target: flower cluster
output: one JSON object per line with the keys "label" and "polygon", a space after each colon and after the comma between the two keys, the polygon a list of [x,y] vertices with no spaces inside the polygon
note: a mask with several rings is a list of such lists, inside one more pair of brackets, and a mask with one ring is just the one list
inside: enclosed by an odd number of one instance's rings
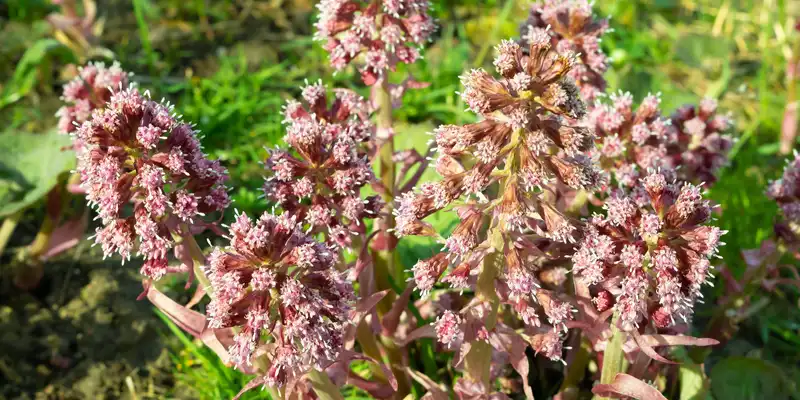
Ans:
{"label": "flower cluster", "polygon": [[[431,226],[421,219],[465,197],[463,203],[454,208],[462,219],[450,236],[444,240],[447,252],[419,262],[412,268],[417,288],[423,292],[430,291],[445,271],[450,270],[441,280],[458,289],[475,288],[475,275],[499,268],[496,278],[498,295],[515,309],[527,324],[540,325],[535,306],[543,293],[547,298],[547,306],[542,305],[552,326],[559,331],[565,320],[571,318],[568,306],[538,289],[544,281],[556,284],[558,273],[537,263],[543,259],[543,250],[574,241],[575,226],[547,199],[551,183],[558,183],[577,189],[594,189],[600,182],[599,172],[585,154],[593,147],[594,138],[590,129],[571,122],[584,116],[585,110],[576,86],[567,75],[574,60],[553,50],[548,36],[543,34],[536,40],[532,40],[529,55],[524,55],[519,45],[512,41],[503,41],[497,48],[498,54],[494,63],[501,78],[496,78],[482,70],[474,70],[461,77],[465,88],[461,95],[470,109],[484,117],[483,121],[462,126],[444,125],[434,132],[438,155],[435,168],[443,177],[442,181],[423,184],[417,192],[403,194],[395,211],[397,216],[396,235],[436,235]],[[448,314],[436,325],[445,343],[453,336],[451,327],[458,321]]]}
{"label": "flower cluster", "polygon": [[120,91],[126,89],[129,84],[129,74],[123,71],[116,61],[110,67],[106,67],[104,63],[90,63],[80,68],[78,76],[64,85],[62,99],[67,105],[62,106],[56,114],[59,118],[58,127],[59,133],[66,134],[72,133],[83,123],[91,118],[93,110],[103,107],[110,99],[114,91]]}
{"label": "flower cluster", "polygon": [[596,306],[600,312],[614,306],[619,314],[620,325],[626,330],[638,328],[640,323],[653,323],[656,328],[666,328],[674,325],[676,320],[686,321],[692,316],[694,302],[702,296],[699,290],[710,274],[710,258],[716,254],[723,231],[708,224],[712,210],[708,201],[704,200],[700,188],[688,183],[681,185],[669,182],[664,174],[654,172],[642,179],[641,185],[646,190],[649,200],[648,206],[639,206],[631,197],[613,196],[605,202],[605,216],[595,214],[586,226],[583,239],[573,258],[575,275],[592,288]]}
{"label": "flower cluster", "polygon": [[628,189],[634,188],[639,180],[649,170],[668,169],[672,167],[667,156],[667,143],[672,141],[674,133],[669,127],[670,121],[660,116],[660,98],[656,95],[648,95],[634,111],[633,104],[633,96],[629,93],[621,92],[608,96],[609,101],[596,103],[588,117],[595,128],[601,167],[612,175],[618,185]]}
{"label": "flower cluster", "polygon": [[776,225],[776,232],[782,237],[792,242],[796,241],[798,236],[800,236],[800,154],[796,153],[794,159],[787,163],[781,178],[770,183],[766,194],[777,203],[780,208],[783,220]]}
{"label": "flower cluster", "polygon": [[[204,153],[192,127],[175,118],[170,107],[148,99],[133,87],[113,94],[105,108],[95,110],[91,118],[82,124],[73,134],[85,149],[79,155],[77,170],[81,173],[81,186],[86,191],[89,202],[96,208],[104,226],[98,229],[95,239],[107,256],[117,252],[127,260],[135,250],[146,260],[141,272],[157,280],[167,272],[167,250],[174,246],[173,234],[178,233],[178,227],[200,224],[199,218],[206,213],[225,209],[230,202],[225,184],[228,172],[216,161],[209,160]],[[124,206],[129,203],[133,205],[132,213]]]}
{"label": "flower cluster", "polygon": [[266,213],[254,222],[244,214],[239,214],[229,230],[230,245],[224,249],[215,249],[210,256],[205,272],[211,283],[212,299],[206,310],[210,328],[239,327],[229,352],[235,365],[252,365],[255,350],[265,344],[273,362],[266,373],[266,383],[271,386],[282,386],[301,377],[311,368],[323,368],[337,359],[344,344],[343,332],[347,323],[354,291],[351,286],[334,267],[336,256],[329,248],[302,231],[301,227],[289,213],[276,216]]}
{"label": "flower cluster", "polygon": [[334,90],[334,98],[329,106],[326,88],[320,83],[305,86],[302,91],[303,102],[290,101],[284,109],[287,132],[285,139],[295,152],[273,150],[265,164],[270,174],[264,185],[265,196],[305,224],[314,232],[326,232],[332,244],[345,248],[350,244],[352,224],[363,228],[363,219],[377,217],[383,206],[380,196],[360,197],[361,188],[374,179],[366,152],[366,144],[374,134],[374,128],[369,119],[369,107],[366,101],[352,91],[341,89]]}
{"label": "flower cluster", "polygon": [[701,101],[699,106],[685,105],[674,112],[671,118],[671,130],[675,133],[670,135],[671,140],[668,146],[668,151],[673,165],[681,167],[676,171],[680,179],[698,184],[713,184],[716,180],[716,172],[729,161],[727,156],[733,144],[733,140],[727,132],[732,125],[731,116],[717,114],[717,102],[709,97]]}
{"label": "flower cluster", "polygon": [[326,42],[325,48],[330,54],[331,65],[338,71],[344,69],[349,63],[363,55],[360,70],[364,81],[370,85],[383,77],[387,70],[393,70],[398,63],[412,64],[421,57],[417,47],[427,42],[435,29],[434,21],[428,14],[430,6],[428,0],[384,0],[380,1],[324,0],[317,5],[320,12],[316,24],[316,38]]}
{"label": "flower cluster", "polygon": [[608,29],[608,21],[604,19],[598,19],[593,15],[591,3],[587,0],[545,0],[532,6],[528,19],[521,27],[522,44],[526,44],[543,33],[550,35],[554,44],[560,53],[570,51],[581,54],[569,74],[577,83],[581,90],[581,94],[586,101],[592,101],[606,90],[606,82],[603,76],[608,67],[608,61],[600,46],[601,37]]}

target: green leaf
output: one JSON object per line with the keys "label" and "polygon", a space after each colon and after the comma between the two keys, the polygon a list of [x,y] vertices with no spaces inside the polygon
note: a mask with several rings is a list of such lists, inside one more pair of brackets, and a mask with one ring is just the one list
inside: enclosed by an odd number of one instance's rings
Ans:
{"label": "green leaf", "polygon": [[716,365],[711,372],[711,390],[714,398],[719,399],[731,400],[788,399],[791,393],[788,382],[782,370],[773,364],[763,360],[745,357],[731,357],[723,360]]}
{"label": "green leaf", "polygon": [[57,55],[62,59],[68,62],[73,62],[76,60],[74,54],[66,47],[54,39],[40,39],[29,48],[25,52],[16,67],[9,84],[0,96],[0,109],[19,100],[30,92],[39,80],[38,75],[39,67],[48,61],[48,56]]}
{"label": "green leaf", "polygon": [[75,164],[75,154],[69,147],[71,143],[70,136],[60,135],[54,131],[43,134],[34,134],[19,132],[7,132],[0,134],[0,217],[4,217],[26,208],[45,196],[57,183],[60,175],[71,170]]}
{"label": "green leaf", "polygon": [[681,364],[679,372],[680,382],[680,400],[706,400],[708,389],[705,384],[704,376],[701,365],[688,361]]}

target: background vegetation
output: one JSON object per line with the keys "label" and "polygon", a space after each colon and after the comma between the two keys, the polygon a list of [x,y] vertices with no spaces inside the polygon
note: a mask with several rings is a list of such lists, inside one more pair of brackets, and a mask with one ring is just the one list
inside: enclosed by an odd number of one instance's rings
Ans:
{"label": "background vegetation", "polygon": [[[64,39],[45,18],[59,8],[45,0],[0,0],[0,127],[8,133],[44,134],[55,125],[60,91],[72,64],[111,56],[136,75],[134,80],[155,94],[170,99],[187,120],[195,122],[204,135],[205,149],[230,169],[236,208],[257,214],[268,207],[259,195],[264,146],[281,146],[282,130],[280,108],[304,80],[324,79],[330,86],[348,86],[367,94],[349,72],[332,76],[324,51],[312,40],[313,0],[99,0],[88,46]],[[788,86],[785,67],[799,38],[793,28],[800,15],[800,5],[789,0],[622,0],[597,2],[597,13],[610,16],[613,30],[601,44],[613,60],[608,77],[610,88],[631,91],[637,99],[651,92],[661,92],[665,113],[707,95],[720,99],[720,106],[735,116],[737,141],[731,161],[710,196],[721,205],[718,223],[728,231],[722,253],[724,263],[734,276],[741,276],[747,267],[740,251],[754,248],[771,235],[776,206],[763,195],[767,182],[777,177],[784,163],[777,146]],[[249,378],[222,365],[215,356],[161,318],[148,303],[134,300],[141,290],[136,264],[120,266],[118,260],[103,260],[99,251],[84,243],[47,263],[43,283],[34,291],[24,292],[12,285],[9,270],[15,252],[7,251],[0,262],[0,398],[230,398]],[[424,148],[428,129],[434,124],[464,122],[471,118],[460,102],[458,76],[465,68],[490,64],[493,45],[505,38],[517,36],[530,4],[520,0],[435,0],[435,13],[441,26],[423,61],[412,66],[411,74],[431,87],[410,92],[398,117],[399,146]],[[705,368],[712,379],[710,395],[717,399],[795,399],[800,375],[800,308],[797,291],[776,291],[758,296],[749,306],[739,332],[724,348],[715,348]],[[32,241],[45,211],[42,200],[25,212],[9,246],[13,249]],[[400,250],[408,267],[433,250],[427,242],[402,241]],[[724,285],[706,289],[706,301],[696,316],[701,328]],[[170,281],[173,297],[188,299],[182,282]],[[446,230],[451,221],[442,220],[438,227]],[[255,390],[248,398],[267,396]]]}

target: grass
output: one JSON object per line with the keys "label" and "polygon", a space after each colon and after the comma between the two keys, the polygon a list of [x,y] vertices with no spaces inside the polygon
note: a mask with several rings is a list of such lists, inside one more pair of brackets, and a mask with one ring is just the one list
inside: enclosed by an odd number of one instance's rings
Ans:
{"label": "grass", "polygon": [[[230,168],[236,208],[255,214],[267,208],[259,196],[264,146],[280,146],[283,133],[280,110],[286,99],[298,95],[303,80],[323,78],[331,86],[348,86],[367,96],[369,91],[354,84],[352,69],[331,77],[325,53],[310,37],[312,1],[265,2],[243,9],[223,2],[164,0],[106,1],[100,13],[109,15],[102,44],[114,50],[125,67],[134,69],[141,85],[174,101],[185,119],[196,123],[208,151]],[[777,146],[784,103],[786,54],[793,39],[790,0],[638,0],[597,2],[598,14],[610,16],[613,30],[601,44],[613,60],[608,76],[610,90],[630,90],[638,100],[650,92],[661,92],[665,113],[707,95],[719,99],[721,108],[733,112],[738,140],[729,162],[709,196],[721,206],[718,224],[728,232],[722,254],[726,267],[739,277],[745,268],[740,251],[753,248],[770,235],[777,208],[762,194],[768,182],[778,176],[785,162]],[[517,35],[517,28],[526,16],[527,1],[434,1],[441,28],[422,61],[410,67],[400,66],[397,76],[409,71],[417,80],[431,83],[428,88],[409,91],[397,113],[398,133],[408,139],[398,145],[425,150],[426,131],[439,123],[461,123],[473,121],[457,93],[460,88],[458,76],[469,67],[491,67],[491,47],[502,39]],[[797,290],[783,288],[753,300],[763,308],[743,324],[737,337],[725,349],[715,349],[707,366],[709,371],[728,355],[758,357],[781,368],[790,381],[800,381],[800,314]],[[171,353],[179,388],[194,389],[198,398],[232,398],[249,378],[224,366],[214,355],[165,320],[167,330],[181,342]],[[3,111],[2,122],[9,126],[35,130],[51,121],[58,101],[48,102],[62,79],[43,63],[25,64],[24,86],[14,83],[15,70],[0,66],[0,94],[17,93]],[[12,1],[0,6],[0,36],[0,57],[8,66],[20,61],[17,50],[30,46],[33,40],[20,33],[30,26],[36,39],[47,37],[40,20],[52,7],[44,1]],[[404,241],[401,260],[406,268],[433,251],[431,242]],[[434,375],[442,360],[427,343],[418,369]],[[711,313],[722,285],[706,290],[706,304],[698,308],[698,323]],[[438,228],[447,229],[453,220],[436,221]],[[246,398],[265,398],[265,394],[254,390]],[[347,398],[362,398],[365,394],[352,391]],[[60,57],[42,57],[52,64],[60,61]]]}

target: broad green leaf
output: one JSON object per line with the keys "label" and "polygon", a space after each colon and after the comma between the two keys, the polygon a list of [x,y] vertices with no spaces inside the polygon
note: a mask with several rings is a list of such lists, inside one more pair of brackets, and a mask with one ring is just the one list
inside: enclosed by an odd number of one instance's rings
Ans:
{"label": "broad green leaf", "polygon": [[70,138],[65,135],[60,135],[53,130],[44,134],[34,134],[19,132],[7,132],[0,134],[0,217],[4,217],[26,208],[46,195],[57,183],[60,175],[71,170],[75,164],[75,153],[68,148],[71,144]]}
{"label": "broad green leaf", "polygon": [[745,357],[729,357],[719,362],[711,371],[711,390],[715,399],[733,400],[788,399],[790,395],[788,382],[782,370],[778,367],[766,361],[758,359]]}

